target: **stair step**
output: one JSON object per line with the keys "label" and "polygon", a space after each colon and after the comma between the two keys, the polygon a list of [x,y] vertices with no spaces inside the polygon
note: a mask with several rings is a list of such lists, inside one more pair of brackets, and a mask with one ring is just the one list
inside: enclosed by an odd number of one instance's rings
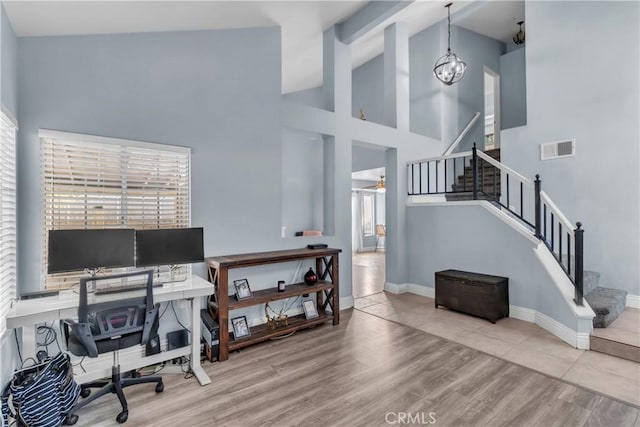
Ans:
{"label": "stair step", "polygon": [[[583,275],[583,294],[585,295],[590,293],[598,287],[600,278],[600,273],[594,271],[584,270]],[[572,259],[572,266],[575,266],[575,261],[576,260]]]}
{"label": "stair step", "polygon": [[597,287],[592,291],[584,296],[585,298],[597,316],[593,319],[593,324],[594,328],[605,328],[615,321],[625,308],[626,298],[627,292],[622,290],[601,287]]}
{"label": "stair step", "polygon": [[484,151],[484,155],[485,154],[497,160],[501,159],[500,158],[500,148],[495,148],[497,149],[493,149]]}
{"label": "stair step", "polygon": [[591,350],[596,351],[640,363],[640,310],[626,307],[622,314],[607,329],[595,329],[590,340],[590,346]]}
{"label": "stair step", "polygon": [[[473,200],[473,195],[472,191],[465,191],[467,192],[446,193],[445,196],[447,201],[462,201]],[[488,197],[480,192],[478,195],[478,200],[493,200],[493,198]]]}

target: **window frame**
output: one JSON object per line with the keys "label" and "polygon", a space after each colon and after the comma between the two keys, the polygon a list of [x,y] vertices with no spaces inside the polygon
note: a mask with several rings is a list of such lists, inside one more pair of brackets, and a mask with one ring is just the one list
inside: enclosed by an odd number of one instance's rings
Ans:
{"label": "window frame", "polygon": [[[0,318],[0,337],[4,337],[7,331],[6,320],[17,294],[17,173],[16,144],[18,127],[16,119],[3,104],[0,108],[0,224],[0,258],[8,257],[9,261],[3,260],[0,269]],[[1,167],[5,164],[4,154],[9,149],[9,171]],[[10,128],[6,133],[10,135],[11,141],[5,141],[5,127]],[[13,227],[7,226],[6,222],[13,223]]]}
{"label": "window frame", "polygon": [[[65,289],[62,283],[67,282],[72,286],[77,282],[76,278],[83,275],[83,272],[52,275],[47,274],[47,235],[49,229],[61,229],[50,225],[51,219],[54,215],[46,211],[54,205],[47,203],[54,193],[48,190],[46,186],[48,177],[56,176],[55,170],[48,175],[46,169],[47,165],[45,156],[46,144],[53,145],[57,141],[68,146],[87,144],[87,151],[98,150],[103,146],[113,147],[114,151],[103,147],[105,155],[120,156],[127,159],[136,155],[138,149],[155,151],[157,156],[161,156],[174,153],[184,156],[178,162],[186,162],[186,177],[182,178],[180,182],[186,181],[186,194],[175,193],[177,198],[181,200],[187,197],[186,206],[177,210],[177,214],[186,212],[186,222],[182,221],[180,226],[191,227],[191,148],[187,147],[117,138],[99,136],[44,129],[40,129],[38,133],[40,143],[41,205],[42,210],[41,229],[43,234],[41,241],[41,289]],[[110,220],[121,221],[120,227],[140,228],[135,226],[136,221],[148,222],[142,213],[142,219],[133,220],[134,226],[126,220],[134,215],[129,212],[129,201],[133,199],[144,200],[143,190],[138,189],[135,197],[129,194],[132,179],[128,179],[127,170],[131,164],[123,165],[122,160],[118,168],[106,169],[96,172],[96,183],[100,174],[107,172],[118,174],[122,177],[119,187],[112,187],[112,194],[102,194],[98,197],[119,201],[122,211],[119,215],[108,214],[104,217]],[[100,185],[93,186],[87,185],[88,190],[84,194],[94,198],[100,192],[90,190],[99,189]],[[87,219],[78,222],[78,228],[112,228],[108,226],[89,226]],[[136,206],[146,207],[145,202],[137,202]],[[90,202],[84,201],[85,209],[89,208]],[[157,217],[158,227],[161,228],[161,218]],[[154,174],[153,167],[149,167],[149,174]],[[190,274],[191,269],[188,265],[185,273]],[[174,221],[181,222],[178,215]],[[115,273],[123,269],[113,269]],[[77,153],[82,154],[82,150],[78,149]],[[132,271],[131,267],[123,271]],[[79,202],[78,206],[82,206],[83,202]],[[75,218],[67,221],[72,223]],[[153,197],[160,197],[156,193]],[[90,169],[84,165],[85,170]]]}

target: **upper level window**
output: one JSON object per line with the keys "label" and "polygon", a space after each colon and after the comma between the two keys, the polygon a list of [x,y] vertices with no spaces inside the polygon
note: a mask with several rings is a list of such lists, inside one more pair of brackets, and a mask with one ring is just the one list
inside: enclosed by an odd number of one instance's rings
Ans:
{"label": "upper level window", "polygon": [[157,228],[181,228],[190,226],[190,148],[52,131],[40,130],[43,190],[42,194],[44,243],[42,250],[43,258],[43,274],[46,289],[65,288],[74,285],[83,273],[46,274],[46,265],[49,230],[65,229],[118,228],[152,229]]}
{"label": "upper level window", "polygon": [[15,143],[17,126],[8,115],[0,111],[0,335],[6,331],[6,318],[16,294],[16,166]]}

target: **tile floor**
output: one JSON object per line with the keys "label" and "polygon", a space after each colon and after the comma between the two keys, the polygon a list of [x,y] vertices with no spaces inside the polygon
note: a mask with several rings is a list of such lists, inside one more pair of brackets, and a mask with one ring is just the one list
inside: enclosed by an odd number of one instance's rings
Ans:
{"label": "tile floor", "polygon": [[388,320],[403,324],[462,344],[534,370],[601,393],[640,407],[640,364],[595,352],[575,349],[545,330],[534,324],[511,318],[504,318],[493,324],[485,320],[447,310],[441,307],[435,310],[433,299],[410,294],[397,295],[383,292],[354,299],[356,309]]}
{"label": "tile floor", "polygon": [[609,327],[596,329],[593,335],[611,340],[628,344],[636,347],[640,346],[640,310],[631,308],[626,308],[623,312]]}

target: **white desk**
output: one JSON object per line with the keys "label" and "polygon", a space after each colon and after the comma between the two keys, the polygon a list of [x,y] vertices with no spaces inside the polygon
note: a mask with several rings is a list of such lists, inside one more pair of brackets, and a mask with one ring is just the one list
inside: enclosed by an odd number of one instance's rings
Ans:
{"label": "white desk", "polygon": [[[200,277],[195,275],[182,282],[167,283],[160,287],[156,287],[153,291],[155,303],[186,299],[191,301],[192,316],[191,321],[191,346],[163,352],[146,357],[121,359],[120,364],[123,371],[131,370],[169,360],[183,356],[190,355],[191,369],[201,385],[209,384],[211,380],[200,365],[200,323],[201,297],[211,295],[213,291],[213,285]],[[21,347],[24,359],[35,356],[36,346],[36,325],[57,320],[77,317],[79,298],[78,292],[70,291],[61,291],[57,296],[20,300],[15,303],[6,320],[8,329],[23,328],[22,341]],[[120,293],[98,295],[88,294],[88,303],[90,304],[136,297],[145,295],[145,289]],[[111,368],[110,363],[108,367],[92,370],[86,373],[76,373],[76,381],[83,383],[110,376]]]}

